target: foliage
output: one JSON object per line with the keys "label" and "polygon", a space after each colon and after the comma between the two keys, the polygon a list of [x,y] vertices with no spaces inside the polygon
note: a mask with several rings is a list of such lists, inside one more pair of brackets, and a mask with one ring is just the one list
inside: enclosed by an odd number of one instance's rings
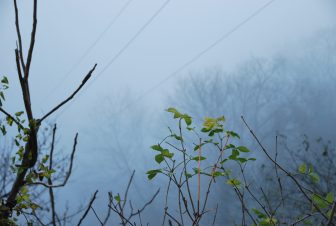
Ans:
{"label": "foliage", "polygon": [[[263,185],[259,186],[263,194],[261,199],[250,181],[245,171],[247,162],[257,160],[248,156],[251,152],[246,146],[239,146],[235,145],[235,139],[239,139],[239,134],[224,129],[225,117],[212,118],[206,117],[200,129],[195,126],[191,116],[180,112],[174,108],[167,109],[177,121],[176,131],[169,128],[170,134],[157,144],[150,147],[155,153],[154,161],[160,166],[146,173],[150,181],[158,175],[164,175],[167,179],[167,189],[163,220],[163,224],[174,222],[178,225],[200,225],[205,214],[212,211],[206,208],[212,184],[223,179],[233,188],[242,206],[241,225],[270,226],[285,224],[295,225],[300,223],[309,224],[309,222],[319,223],[323,225],[334,225],[335,206],[334,195],[331,191],[325,195],[309,189],[316,184],[320,183],[320,177],[315,171],[313,166],[303,162],[298,168],[296,172],[290,172],[281,165],[277,159],[273,159],[244,119],[242,119],[248,129],[270,161],[274,166],[276,177],[277,187],[274,187],[278,202],[270,203],[273,198],[264,193]],[[284,208],[290,208],[288,199],[283,196],[289,191],[282,184],[287,177],[299,192],[295,194],[303,201],[307,201],[311,206],[307,206],[297,215],[292,218],[285,217],[282,213]],[[168,195],[174,191],[173,186],[178,194],[177,215],[169,206]],[[229,160],[239,165],[240,172],[236,172],[232,169],[226,167]],[[301,177],[307,178],[310,182],[306,184],[301,183]],[[216,219],[217,207],[214,212],[213,225]],[[211,153],[213,146],[217,150],[217,154]],[[203,180],[208,177],[207,183],[201,183],[201,176]],[[212,156],[218,156],[213,160],[208,159]],[[250,207],[250,205],[259,207]]]}
{"label": "foliage", "polygon": [[[147,172],[148,179],[152,180],[158,175],[162,175],[166,177],[168,181],[164,211],[163,223],[172,221],[179,225],[199,225],[205,214],[209,212],[207,207],[210,191],[214,183],[221,178],[225,178],[227,184],[238,190],[244,186],[238,175],[233,174],[231,170],[226,167],[228,161],[234,162],[244,168],[248,162],[255,161],[255,158],[251,158],[245,155],[251,151],[246,146],[237,146],[234,141],[240,138],[238,134],[230,130],[226,130],[224,124],[225,120],[224,116],[213,118],[205,117],[200,129],[194,124],[191,116],[180,112],[174,108],[168,108],[167,111],[171,113],[177,122],[177,128],[174,130],[169,128],[170,134],[157,144],[150,147],[155,153],[154,161],[160,166]],[[173,210],[169,211],[168,205],[170,203],[168,199],[169,194],[174,192],[173,184],[178,194],[178,204],[177,206],[179,214],[175,215]],[[217,208],[214,217],[214,222],[217,214]],[[214,159],[208,158],[212,156],[217,156]],[[196,191],[193,190],[196,186]]]}

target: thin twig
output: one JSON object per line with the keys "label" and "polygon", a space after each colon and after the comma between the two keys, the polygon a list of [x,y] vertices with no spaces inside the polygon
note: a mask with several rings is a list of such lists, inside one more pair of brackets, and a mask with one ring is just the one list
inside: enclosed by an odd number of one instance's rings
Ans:
{"label": "thin twig", "polygon": [[70,96],[55,107],[42,117],[39,122],[41,123],[44,120],[49,116],[59,109],[61,107],[73,98],[81,89],[90,78],[97,65],[96,63],[94,66],[88,73],[84,78],[79,86]]}
{"label": "thin twig", "polygon": [[2,108],[0,106],[0,112],[1,112],[11,119],[11,121],[12,119],[14,123],[18,125],[17,126],[21,129],[24,129],[24,126],[18,121],[10,114]]}
{"label": "thin twig", "polygon": [[100,219],[94,208],[91,206],[91,208],[98,221],[100,222],[101,226],[103,226],[104,225],[102,221]]}
{"label": "thin twig", "polygon": [[167,212],[166,213],[168,217],[169,217],[176,223],[180,226],[182,226],[184,225],[180,223],[180,221],[179,223],[177,219],[172,216],[172,215]]}
{"label": "thin twig", "polygon": [[335,214],[336,208],[336,201],[334,201],[333,204],[331,211],[331,213],[329,217],[329,219],[327,223],[327,226],[331,226],[335,224],[333,224],[333,219]]}
{"label": "thin twig", "polygon": [[34,0],[33,20],[33,25],[31,35],[30,44],[27,57],[26,66],[24,72],[24,78],[27,82],[28,80],[29,74],[32,57],[33,52],[34,48],[36,32],[37,24],[37,0]]}
{"label": "thin twig", "polygon": [[275,159],[274,159],[276,163],[274,165],[275,170],[278,184],[279,186],[280,193],[282,205],[284,206],[283,188],[282,186],[281,179],[279,176],[278,169],[278,167],[276,166],[278,154],[278,136],[276,136],[276,140],[275,155]]}
{"label": "thin twig", "polygon": [[80,226],[83,221],[86,217],[88,213],[91,208],[92,205],[96,198],[97,192],[98,194],[98,190],[96,190],[93,196],[90,201],[88,206],[86,210],[81,218],[78,223],[77,226]]}
{"label": "thin twig", "polygon": [[315,213],[313,214],[310,213],[302,217],[296,221],[290,224],[291,226],[295,226],[299,223],[313,216],[318,214],[319,213]]}
{"label": "thin twig", "polygon": [[74,139],[73,149],[70,158],[70,162],[68,171],[65,176],[65,181],[64,179],[63,183],[56,185],[51,185],[41,182],[36,182],[28,183],[25,185],[41,185],[48,188],[53,188],[62,187],[66,185],[71,175],[72,171],[73,164],[75,152],[76,152],[77,141],[78,137],[78,133],[77,133]]}
{"label": "thin twig", "polygon": [[21,65],[24,71],[25,71],[25,66],[23,54],[22,41],[20,29],[19,22],[19,15],[18,11],[17,2],[18,1],[14,0],[15,17],[16,32],[17,32],[19,48],[20,58],[19,56],[21,64]]}
{"label": "thin twig", "polygon": [[[49,187],[49,193],[51,209],[52,221],[53,226],[56,226],[56,217],[55,202],[53,188],[51,187]],[[49,157],[49,170],[51,170],[52,169],[53,159],[54,146],[55,140],[55,136],[57,127],[55,123],[52,134],[52,139],[50,152]],[[51,176],[52,176],[51,174],[49,178],[48,176],[48,185],[51,186],[52,186],[52,181]]]}
{"label": "thin twig", "polygon": [[129,193],[130,186],[134,177],[135,171],[134,169],[132,173],[132,174],[129,180],[125,193],[124,197],[124,201],[122,206],[123,210],[127,201],[128,191]]}
{"label": "thin twig", "polygon": [[142,208],[141,208],[135,213],[131,213],[130,217],[127,219],[130,219],[134,216],[138,214],[140,211],[140,213],[144,211],[146,208],[147,207],[153,202],[159,193],[160,192],[160,188],[159,188],[149,201],[144,204]]}
{"label": "thin twig", "polygon": [[218,207],[218,202],[216,205],[215,212],[212,225],[213,226],[215,225],[217,215]]}
{"label": "thin twig", "polygon": [[289,177],[291,178],[301,192],[305,197],[323,217],[327,220],[329,219],[327,215],[316,205],[304,190],[302,186],[296,178],[285,169],[277,162],[271,157],[266,149],[262,144],[259,139],[255,134],[251,128],[249,126],[245,120],[243,116],[241,116],[241,118],[245,125],[248,129],[251,134],[266,155],[270,161],[274,164]]}
{"label": "thin twig", "polygon": [[[108,211],[105,218],[103,222],[103,225],[106,225],[108,220],[109,220],[111,213],[111,208],[107,208],[109,209],[106,211]],[[109,201],[109,205],[111,205],[112,201],[113,201],[110,196],[111,195],[108,195]]]}

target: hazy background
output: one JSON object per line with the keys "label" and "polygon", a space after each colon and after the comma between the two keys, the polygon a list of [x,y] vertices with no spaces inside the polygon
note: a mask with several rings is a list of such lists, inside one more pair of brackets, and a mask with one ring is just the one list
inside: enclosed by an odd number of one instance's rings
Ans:
{"label": "hazy background", "polygon": [[[70,153],[74,134],[79,131],[79,142],[74,174],[68,187],[59,192],[60,196],[74,206],[88,199],[96,188],[100,190],[100,198],[95,205],[106,208],[106,192],[111,190],[119,191],[123,189],[132,170],[136,170],[136,185],[139,203],[146,199],[159,185],[159,181],[147,182],[154,185],[143,188],[147,176],[143,173],[151,168],[152,156],[148,150],[150,145],[156,142],[166,134],[160,132],[169,122],[164,120],[164,109],[175,101],[171,101],[176,93],[178,84],[192,74],[215,68],[220,71],[233,72],[240,65],[253,57],[272,60],[275,56],[291,57],[300,55],[320,39],[319,33],[334,29],[336,18],[336,4],[331,0],[282,0],[274,1],[258,14],[197,60],[176,74],[172,74],[225,34],[233,29],[249,17],[268,1],[219,0],[203,1],[198,0],[170,1],[157,16],[123,52],[110,64],[116,55],[162,5],[165,1],[150,0],[142,1],[133,0],[81,62],[76,64],[126,4],[126,0],[102,1],[74,0],[70,1],[61,0],[57,1],[40,1],[38,7],[38,28],[30,81],[33,106],[36,118],[46,112],[57,103],[64,99],[78,84],[95,63],[99,64],[92,78],[76,98],[49,120],[58,124],[59,148]],[[0,75],[7,75],[11,84],[5,107],[11,112],[18,111],[22,105],[16,74],[14,51],[16,39],[12,1],[0,0]],[[31,4],[27,1],[20,1],[19,5],[25,44],[30,34],[31,22]],[[93,225],[96,221],[91,216],[86,225]]]}

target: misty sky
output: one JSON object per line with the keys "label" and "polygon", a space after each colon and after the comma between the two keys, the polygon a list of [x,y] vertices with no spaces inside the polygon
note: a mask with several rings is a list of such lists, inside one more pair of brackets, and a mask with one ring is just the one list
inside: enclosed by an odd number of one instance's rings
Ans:
{"label": "misty sky", "polygon": [[[320,30],[334,26],[336,5],[330,0],[275,0],[261,12],[200,58],[175,76],[165,81],[172,73],[245,20],[269,1],[262,0],[245,1],[241,0],[190,0],[170,1],[157,16],[109,67],[108,65],[113,58],[166,1],[159,0],[131,1],[125,10],[82,62],[75,68],[76,63],[101,34],[127,2],[126,0],[102,0],[98,1],[80,0],[59,0],[57,1],[39,1],[37,39],[33,59],[31,75],[31,94],[36,117],[46,112],[57,103],[62,100],[79,85],[82,79],[95,63],[99,63],[92,79],[76,99],[54,118],[60,126],[62,145],[66,147],[71,146],[72,136],[78,131],[86,139],[79,148],[86,149],[85,144],[92,142],[87,132],[94,122],[92,116],[99,107],[100,102],[105,103],[106,98],[117,98],[127,93],[140,104],[144,105],[154,112],[162,112],[165,107],[165,98],[173,89],[175,82],[190,71],[202,70],[206,68],[217,67],[230,71],[239,63],[253,56],[268,57],[278,53],[286,53],[296,48],[297,44],[303,41]],[[14,56],[16,38],[12,0],[0,0],[0,51],[1,55],[0,68],[0,75],[7,75],[12,85],[7,95],[6,108],[13,112],[20,110],[21,93],[17,92],[18,86]],[[27,45],[27,38],[30,34],[31,20],[31,5],[26,1],[19,1],[23,34]],[[82,160],[92,158],[90,151],[86,150]],[[101,163],[93,163],[92,169],[99,169]],[[123,111],[133,111],[131,106]],[[76,178],[74,183],[80,183],[80,179]],[[97,160],[105,157],[97,155]],[[80,172],[80,162],[76,169]],[[104,165],[104,169],[108,169],[108,165]]]}
{"label": "misty sky", "polygon": [[[142,2],[133,0],[119,18],[111,27],[83,61],[71,74],[67,74],[73,67],[126,3],[126,1],[44,1],[39,4],[39,24],[32,71],[32,95],[34,110],[40,113],[44,112],[61,100],[78,85],[85,74],[94,64],[98,62],[98,67],[93,79],[76,100],[60,115],[60,120],[69,120],[79,111],[83,117],[88,114],[88,107],[106,96],[113,96],[128,89],[137,97],[146,92],[151,92],[141,101],[156,102],[160,108],[164,107],[161,98],[173,85],[175,78],[186,74],[191,70],[200,70],[214,66],[229,70],[238,63],[252,56],[267,56],[290,49],[316,31],[333,26],[334,16],[330,1],[303,0],[297,1],[275,1],[262,12],[172,79],[164,83],[160,88],[151,90],[177,69],[215,41],[247,18],[268,1],[171,1],[154,20],[109,67],[105,68],[115,55],[149,19],[165,1],[148,1]],[[16,73],[13,55],[15,44],[13,9],[11,1],[1,1],[1,38],[0,51],[4,57],[0,64],[3,73],[11,78]],[[21,13],[24,22],[23,33],[29,36],[30,22],[29,6],[23,5]],[[80,122],[82,117],[77,117]],[[104,69],[104,73],[99,72]]]}

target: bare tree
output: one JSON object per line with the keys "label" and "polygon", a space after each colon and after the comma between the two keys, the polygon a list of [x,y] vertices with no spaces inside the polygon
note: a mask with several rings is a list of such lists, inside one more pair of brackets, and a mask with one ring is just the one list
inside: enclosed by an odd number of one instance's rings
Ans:
{"label": "bare tree", "polygon": [[[15,50],[15,58],[18,77],[21,88],[22,97],[25,111],[19,111],[14,114],[8,112],[1,104],[0,111],[6,120],[1,120],[1,125],[3,136],[6,132],[6,127],[16,126],[18,133],[15,137],[14,141],[18,149],[11,160],[12,162],[10,167],[13,172],[9,171],[13,180],[6,181],[10,184],[3,185],[6,191],[2,196],[2,201],[0,205],[0,219],[1,225],[10,225],[15,224],[14,212],[18,215],[22,214],[26,218],[27,223],[31,223],[26,214],[35,215],[35,210],[40,207],[38,203],[34,203],[31,199],[30,188],[37,186],[49,189],[52,211],[52,224],[56,226],[56,219],[53,196],[53,189],[60,187],[65,186],[71,174],[78,134],[75,135],[73,147],[69,161],[69,166],[64,176],[64,181],[58,184],[53,183],[53,175],[55,171],[53,161],[56,126],[53,130],[53,138],[50,153],[46,154],[42,152],[41,146],[39,146],[38,137],[41,133],[39,132],[42,125],[50,115],[54,113],[74,97],[81,89],[90,78],[96,67],[96,65],[89,71],[78,88],[63,101],[58,104],[47,113],[39,118],[35,116],[31,105],[30,88],[29,80],[30,78],[30,70],[32,62],[37,30],[37,12],[38,5],[37,0],[33,0],[33,20],[31,34],[27,52],[24,52],[19,19],[19,11],[17,1],[13,0],[15,15],[15,21],[17,36],[17,46]],[[5,77],[1,80],[3,87],[8,88],[8,79]],[[3,91],[1,98],[4,98]]]}

